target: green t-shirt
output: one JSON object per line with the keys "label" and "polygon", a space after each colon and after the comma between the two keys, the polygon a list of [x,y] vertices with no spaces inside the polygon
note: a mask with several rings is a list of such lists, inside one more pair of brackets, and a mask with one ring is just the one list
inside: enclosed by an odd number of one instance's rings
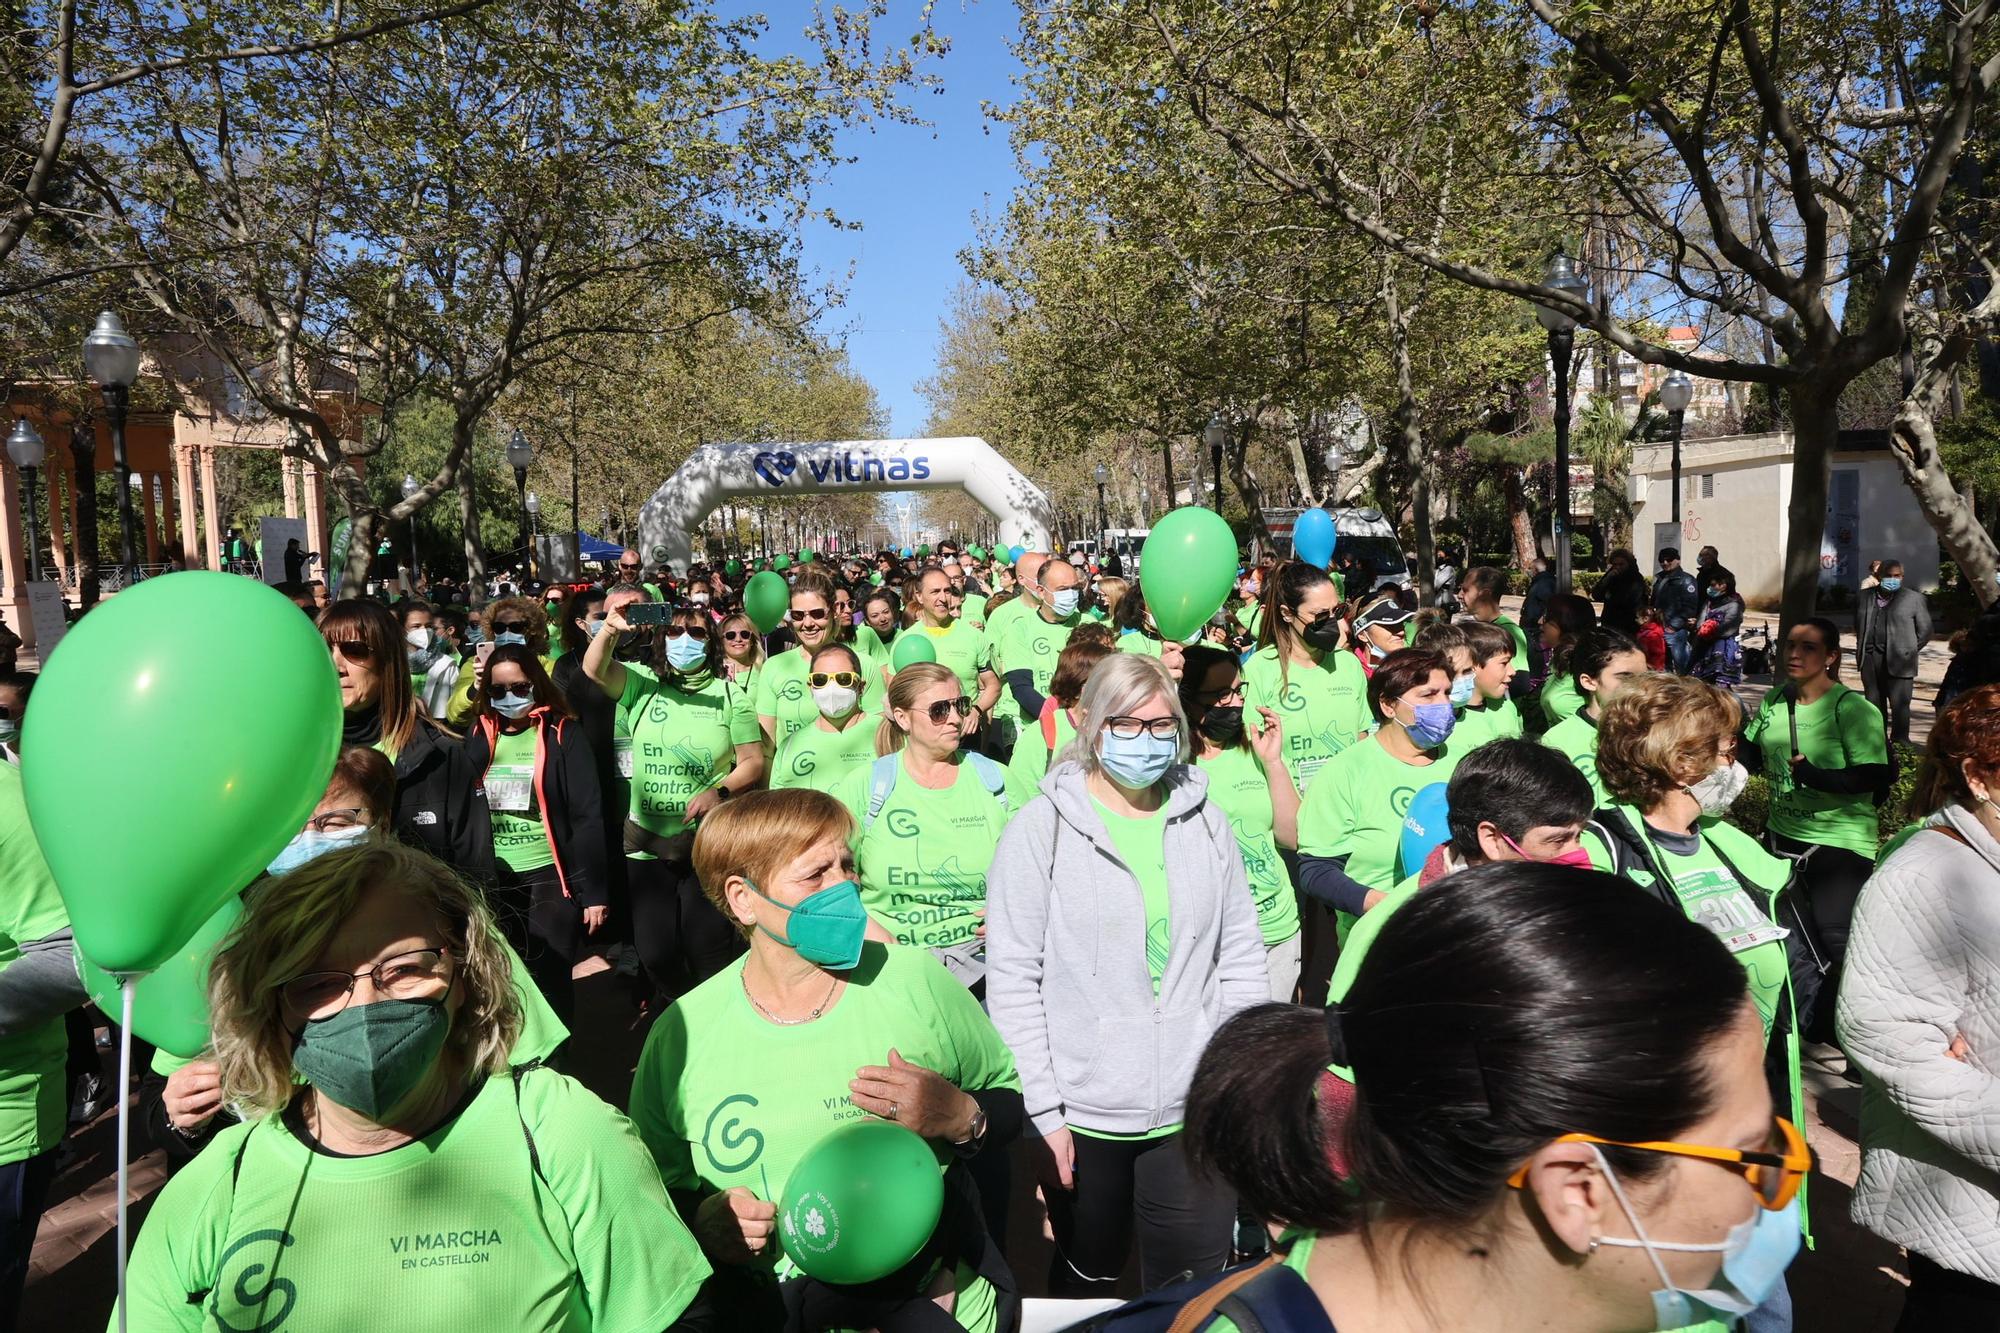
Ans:
{"label": "green t-shirt", "polygon": [[[821,717],[806,680],[811,673],[810,659],[802,647],[793,647],[768,659],[760,672],[755,692],[754,713],[757,719],[774,718],[773,744],[780,747],[793,733],[816,722]],[[876,660],[853,644],[860,656],[863,681],[859,706],[864,712],[881,712],[885,692]]]}
{"label": "green t-shirt", "polygon": [[869,911],[900,943],[931,948],[953,947],[974,938],[986,900],[985,878],[1008,814],[969,762],[959,761],[953,786],[935,791],[923,786],[907,771],[906,750],[897,756],[897,779],[874,821],[867,820],[874,764],[853,768],[830,793],[848,807],[857,824],[853,840],[864,903]]}
{"label": "green t-shirt", "polygon": [[[67,1100],[66,1075],[67,1043],[64,1020],[58,1017],[0,1038],[0,1164],[20,1161],[57,1147],[65,1131]],[[0,882],[7,886],[0,898],[0,972],[20,960],[23,948],[70,926],[67,912],[29,821],[19,768],[0,761]]]}
{"label": "green t-shirt", "polygon": [[961,618],[980,628],[985,628],[987,598],[981,594],[967,593],[962,600],[961,609]]}
{"label": "green t-shirt", "polygon": [[[757,1014],[743,988],[744,959],[737,960],[666,1009],[649,1033],[634,1079],[630,1111],[668,1189],[711,1194],[742,1186],[764,1201],[778,1201],[799,1158],[828,1131],[865,1115],[850,1101],[849,1084],[861,1066],[886,1065],[891,1046],[908,1062],[933,1071],[962,1091],[1020,1087],[1012,1055],[975,998],[925,951],[869,942],[835,1005],[814,1022],[776,1025]],[[996,1311],[990,1286],[962,1271],[957,1320],[975,1333],[993,1329]],[[780,1276],[792,1273],[791,1261],[774,1252],[769,1262]],[[942,1170],[951,1155],[934,1143]]]}
{"label": "green t-shirt", "polygon": [[1263,609],[1260,602],[1248,602],[1239,607],[1235,614],[1235,620],[1252,638],[1259,634],[1263,618]]}
{"label": "green t-shirt", "polygon": [[1514,640],[1515,654],[1512,663],[1512,672],[1519,673],[1530,670],[1527,637],[1521,626],[1503,613],[1497,615],[1492,623],[1503,629]]}
{"label": "green t-shirt", "polygon": [[1276,646],[1258,650],[1244,667],[1245,707],[1252,715],[1258,707],[1270,708],[1281,716],[1285,741],[1285,761],[1301,794],[1308,793],[1314,777],[1329,760],[1353,745],[1369,726],[1366,698],[1368,680],[1357,659],[1349,651],[1329,651],[1316,668],[1294,662],[1282,673]]}
{"label": "green t-shirt", "polygon": [[856,716],[842,731],[828,731],[816,723],[793,732],[780,746],[772,765],[770,784],[772,789],[807,788],[828,793],[855,766],[868,764],[875,756],[875,739],[880,717],[857,710]]}
{"label": "green t-shirt", "polygon": [[1157,658],[1161,656],[1162,644],[1160,640],[1137,630],[1122,630],[1114,644],[1118,651],[1140,654]]}
{"label": "green t-shirt", "polygon": [[1564,673],[1546,678],[1537,697],[1546,727],[1553,727],[1578,713],[1586,702],[1572,674]]}
{"label": "green t-shirt", "polygon": [[1061,754],[1076,736],[1067,710],[1058,708],[1054,715],[1054,744],[1051,748],[1046,741],[1040,720],[1021,729],[1007,766],[1009,795],[1015,809],[1023,807],[1039,793],[1039,788],[1055,756]]}
{"label": "green t-shirt", "polygon": [[370,1157],[344,1158],[314,1152],[274,1115],[229,1127],[164,1187],[137,1238],[129,1268],[130,1326],[150,1330],[377,1328],[411,1322],[474,1323],[519,1333],[659,1330],[677,1321],[711,1270],[668,1198],[630,1122],[574,1081],[549,1069],[535,1069],[514,1078],[489,1078],[455,1118],[416,1143]]}
{"label": "green t-shirt", "polygon": [[1373,941],[1396,911],[1419,892],[1420,869],[1412,872],[1388,891],[1386,897],[1356,919],[1343,940],[1329,984],[1328,994],[1330,1002],[1344,1001]]}
{"label": "green t-shirt", "polygon": [[670,678],[661,678],[643,666],[627,666],[627,684],[618,706],[633,741],[635,760],[630,789],[629,817],[646,830],[667,838],[687,830],[684,807],[698,794],[720,784],[736,764],[734,746],[759,742],[761,735],[744,691],[718,677],[706,677],[696,689]]}
{"label": "green t-shirt", "polygon": [[943,630],[921,624],[906,631],[925,636],[933,647],[937,662],[953,670],[967,696],[977,699],[979,691],[978,673],[991,667],[991,654],[985,634],[962,617]]}
{"label": "green t-shirt", "polygon": [[[1745,732],[1747,740],[1761,749],[1771,793],[1768,827],[1775,832],[1802,842],[1842,848],[1874,860],[1879,839],[1878,817],[1870,794],[1832,794],[1801,785],[1792,778],[1791,755],[1798,752],[1817,767],[1830,770],[1888,763],[1883,714],[1869,699],[1837,683],[1818,700],[1795,710],[1783,691],[1772,690]],[[1794,716],[1799,749],[1793,750]]]}
{"label": "green t-shirt", "polygon": [[1541,743],[1557,750],[1569,759],[1590,784],[1598,809],[1613,803],[1599,775],[1595,756],[1598,739],[1598,728],[1588,714],[1579,711],[1543,734]]}
{"label": "green t-shirt", "polygon": [[536,729],[532,726],[517,733],[497,732],[485,781],[496,857],[516,873],[527,873],[554,864],[554,853],[545,830],[534,787]]}
{"label": "green t-shirt", "polygon": [[1227,816],[1235,836],[1257,912],[1263,942],[1269,947],[1289,939],[1301,930],[1295,895],[1279,854],[1274,832],[1274,815],[1267,773],[1255,753],[1245,746],[1235,746],[1196,761],[1209,778],[1208,799]]}
{"label": "green t-shirt", "polygon": [[1170,904],[1164,860],[1165,804],[1147,816],[1122,817],[1093,798],[1093,802],[1120,858],[1140,885],[1145,918],[1146,959],[1156,997],[1171,954]]}
{"label": "green t-shirt", "polygon": [[[999,654],[1008,672],[1026,669],[1031,672],[1033,688],[1039,694],[1047,697],[1059,656],[1082,617],[1074,615],[1065,620],[1052,623],[1035,614],[1015,618],[1005,632],[1006,638]],[[1028,714],[1013,702],[1010,692],[1003,701],[1003,711],[1013,715],[1022,734],[1037,724],[1037,718]]]}
{"label": "green t-shirt", "polygon": [[1023,595],[1014,597],[991,610],[987,616],[985,630],[996,670],[1003,675],[1014,667],[1008,663],[1005,654],[1009,647],[1008,632],[1015,621],[1023,617],[1038,618],[1037,608]]}
{"label": "green t-shirt", "polygon": [[1306,792],[1298,819],[1301,854],[1323,857],[1347,857],[1347,875],[1372,889],[1388,891],[1404,873],[1398,866],[1403,820],[1416,793],[1429,785],[1448,781],[1461,752],[1451,741],[1429,752],[1434,761],[1427,765],[1408,765],[1389,752],[1375,736],[1334,756]]}
{"label": "green t-shirt", "polygon": [[1480,708],[1465,707],[1459,710],[1452,738],[1462,755],[1490,740],[1520,738],[1524,731],[1518,708],[1511,698],[1503,696],[1498,699],[1486,699]]}

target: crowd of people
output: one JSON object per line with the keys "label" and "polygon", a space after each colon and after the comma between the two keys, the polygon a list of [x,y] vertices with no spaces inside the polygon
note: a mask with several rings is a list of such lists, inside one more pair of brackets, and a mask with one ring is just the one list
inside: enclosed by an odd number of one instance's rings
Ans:
{"label": "crowd of people", "polygon": [[[144,1132],[175,1166],[132,1252],[128,1304],[133,1328],[349,1328],[447,1308],[519,1329],[1017,1329],[1166,1327],[1116,1303],[1135,1257],[1141,1299],[1203,1327],[1314,1330],[1792,1328],[1785,1272],[1808,1229],[1802,1049],[1851,1060],[1866,1093],[1857,1220],[1911,1251],[1906,1330],[1993,1327],[2000,1318],[2000,803],[2000,684],[1969,680],[1937,721],[1905,830],[1884,849],[1880,806],[1896,775],[1884,711],[1915,629],[1887,571],[1857,638],[1862,693],[1842,683],[1842,632],[1819,618],[1792,625],[1761,707],[1740,703],[1742,597],[1710,548],[1690,573],[1669,549],[1651,586],[1619,551],[1591,602],[1547,588],[1510,617],[1504,570],[1465,569],[1445,610],[1361,567],[1266,559],[1240,568],[1233,598],[1186,642],[1162,636],[1137,573],[1041,552],[1002,555],[950,546],[789,565],[786,615],[759,629],[741,561],[659,570],[628,550],[605,581],[463,603],[365,597],[312,606],[340,685],[343,743],[320,805],[256,883],[212,967],[210,1049],[186,1061],[158,1053],[138,1094]],[[10,766],[0,765],[0,850],[14,949],[0,955],[0,1206],[11,1314],[52,1170],[82,990],[57,974],[67,935]],[[933,1236],[905,1265],[862,1285],[812,1276],[779,1231],[778,1202],[795,1165],[830,1131],[864,1116],[901,1124],[931,1145],[946,1191]],[[569,1075],[577,964],[596,954],[629,982],[636,1072],[614,1108]],[[1054,1240],[1050,1268],[1025,1284],[1010,1246],[1017,1162]],[[15,745],[33,677],[0,677],[0,745]],[[1753,769],[1772,792],[1763,829],[1729,822]]]}

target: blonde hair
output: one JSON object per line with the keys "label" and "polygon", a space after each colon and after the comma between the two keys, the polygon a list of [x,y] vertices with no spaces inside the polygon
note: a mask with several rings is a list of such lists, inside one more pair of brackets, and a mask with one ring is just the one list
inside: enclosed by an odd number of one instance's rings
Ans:
{"label": "blonde hair", "polygon": [[282,985],[307,971],[369,890],[390,885],[426,906],[439,921],[455,967],[453,985],[463,987],[463,1002],[453,1022],[446,1050],[472,1073],[502,1073],[522,1023],[510,959],[483,895],[429,855],[389,838],[380,838],[355,849],[326,854],[297,869],[262,880],[247,893],[245,914],[218,952],[210,976],[212,1043],[224,1100],[263,1115],[283,1110],[298,1090],[291,1055],[297,1040],[288,1026],[279,992]]}
{"label": "blonde hair", "polygon": [[1111,616],[1115,614],[1120,603],[1129,591],[1130,585],[1126,579],[1117,576],[1105,575],[1098,578],[1096,587],[1106,615]]}
{"label": "blonde hair", "polygon": [[1742,710],[1733,696],[1705,682],[1690,677],[1662,674],[1633,678],[1600,705],[1596,762],[1599,775],[1612,797],[1645,811],[1691,780],[1682,776],[1693,771],[1697,778],[1712,769],[1722,743],[1735,734]]}
{"label": "blonde hair", "polygon": [[828,794],[805,787],[752,792],[723,803],[701,820],[692,849],[692,864],[707,899],[747,937],[754,928],[738,921],[727,902],[723,888],[730,878],[740,876],[763,892],[775,874],[816,845],[834,836],[846,840],[854,828],[853,816],[842,803]]}
{"label": "blonde hair", "polygon": [[884,756],[901,751],[907,742],[907,732],[894,721],[892,710],[909,710],[914,707],[916,698],[925,690],[935,685],[949,683],[962,689],[957,675],[950,668],[936,662],[916,662],[903,667],[895,673],[890,682],[876,735],[875,749],[878,756]]}
{"label": "blonde hair", "polygon": [[1097,735],[1113,717],[1124,716],[1157,696],[1166,700],[1178,732],[1176,763],[1186,763],[1189,747],[1189,726],[1176,685],[1161,659],[1142,654],[1113,652],[1097,664],[1086,681],[1078,703],[1084,716],[1073,740],[1058,757],[1058,761],[1075,761],[1087,772],[1098,771]]}

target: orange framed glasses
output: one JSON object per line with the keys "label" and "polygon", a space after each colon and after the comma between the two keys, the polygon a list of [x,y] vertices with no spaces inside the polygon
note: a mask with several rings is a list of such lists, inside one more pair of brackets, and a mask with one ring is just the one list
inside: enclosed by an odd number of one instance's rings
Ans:
{"label": "orange framed glasses", "polygon": [[[1757,1192],[1763,1209],[1781,1211],[1793,1200],[1813,1163],[1812,1152],[1799,1128],[1783,1117],[1775,1117],[1772,1151],[1751,1151],[1672,1142],[1623,1142],[1580,1133],[1564,1134],[1551,1143],[1587,1143],[1708,1160],[1740,1167],[1746,1180]],[[1524,1163],[1507,1181],[1512,1188],[1523,1188],[1530,1167]]]}

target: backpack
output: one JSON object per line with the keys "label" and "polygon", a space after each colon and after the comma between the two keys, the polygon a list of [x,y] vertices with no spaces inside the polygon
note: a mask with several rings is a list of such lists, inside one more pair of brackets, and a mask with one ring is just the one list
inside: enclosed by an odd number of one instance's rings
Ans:
{"label": "backpack", "polygon": [[[878,757],[872,764],[869,799],[862,826],[864,832],[873,824],[896,785],[900,770],[900,752]],[[961,757],[973,770],[990,795],[1000,804],[1003,814],[1009,813],[1006,785],[1006,770],[991,758],[973,751],[963,751]]]}
{"label": "backpack", "polygon": [[1305,1279],[1274,1254],[1255,1264],[1169,1285],[1072,1326],[1066,1333],[1191,1333],[1211,1326],[1219,1318],[1228,1318],[1241,1333],[1336,1333],[1325,1309]]}

